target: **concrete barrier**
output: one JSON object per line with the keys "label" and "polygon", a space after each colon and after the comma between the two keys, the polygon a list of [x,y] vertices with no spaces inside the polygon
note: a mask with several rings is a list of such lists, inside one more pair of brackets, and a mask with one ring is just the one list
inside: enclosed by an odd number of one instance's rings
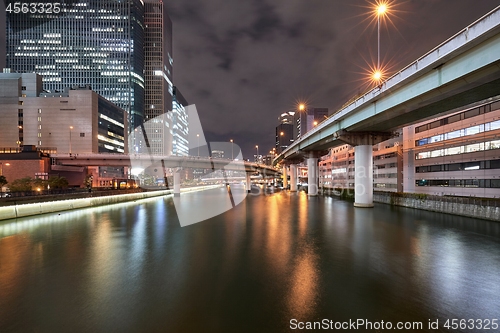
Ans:
{"label": "concrete barrier", "polygon": [[378,193],[374,195],[374,202],[384,203],[386,204],[425,210],[435,212],[469,217],[496,221],[500,221],[500,207],[496,206],[492,206],[469,203],[435,200],[427,198],[409,197],[396,197],[388,193]]}
{"label": "concrete barrier", "polygon": [[[166,190],[162,191],[155,191],[127,194],[106,196],[65,200],[15,205],[0,207],[0,220],[5,220],[56,212],[100,206],[120,203],[162,196],[170,195],[174,192],[171,190]],[[180,193],[189,192],[201,191],[216,188],[223,185],[211,185],[209,186],[203,186],[187,188],[182,188]]]}

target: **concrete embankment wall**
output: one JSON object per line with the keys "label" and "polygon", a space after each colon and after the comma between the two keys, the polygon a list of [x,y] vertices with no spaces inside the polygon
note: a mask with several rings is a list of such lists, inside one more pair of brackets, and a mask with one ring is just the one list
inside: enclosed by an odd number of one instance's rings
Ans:
{"label": "concrete embankment wall", "polygon": [[[12,219],[56,212],[93,207],[113,204],[144,199],[148,198],[168,195],[173,193],[173,190],[166,190],[162,191],[155,191],[116,195],[96,197],[65,200],[14,205],[8,206],[0,207],[0,220]],[[207,190],[212,188],[219,187],[219,185],[215,185],[211,186],[206,186],[187,188],[181,189],[181,192],[189,192]]]}
{"label": "concrete embankment wall", "polygon": [[500,205],[488,205],[482,204],[480,199],[473,200],[475,199],[452,198],[440,198],[419,197],[418,195],[406,197],[402,196],[397,196],[390,193],[374,193],[373,198],[375,202],[424,210],[436,212],[463,216],[496,221],[500,221]]}

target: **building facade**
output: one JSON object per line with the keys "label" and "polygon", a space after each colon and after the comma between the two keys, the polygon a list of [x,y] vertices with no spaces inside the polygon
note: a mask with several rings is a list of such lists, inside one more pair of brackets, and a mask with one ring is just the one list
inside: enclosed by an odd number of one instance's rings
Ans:
{"label": "building facade", "polygon": [[275,130],[275,149],[278,154],[284,151],[287,147],[293,143],[295,137],[294,132],[294,118],[295,112],[290,112],[283,113],[278,117],[279,123]]}
{"label": "building facade", "polygon": [[[172,45],[172,24],[163,2],[159,0],[147,0],[144,4],[144,27],[145,37],[144,48],[145,64],[144,68],[145,86],[145,102],[144,106],[145,122],[145,130],[147,134],[147,138],[143,144],[147,145],[147,148],[150,153],[156,155],[171,155],[173,151],[173,116],[172,112],[173,102],[173,68]],[[136,147],[136,151],[143,152],[145,147]]]}
{"label": "building facade", "polygon": [[454,113],[410,126],[403,128],[404,186],[405,192],[434,194],[441,195],[491,197],[500,197],[500,96],[462,109]]}
{"label": "building facade", "polygon": [[[405,127],[401,131],[399,137],[381,143],[373,147],[374,174],[373,178],[374,190],[384,191],[456,196],[470,196],[492,198],[500,198],[500,96],[456,110],[430,120]],[[320,186],[327,188],[341,188],[354,189],[354,148],[348,145],[343,145],[330,150],[330,154],[320,159]]]}
{"label": "building facade", "polygon": [[124,153],[126,149],[127,135],[126,129],[127,123],[126,112],[87,87],[66,88],[63,92],[55,93],[47,93],[41,92],[41,76],[34,74],[0,73],[0,101],[3,120],[0,124],[0,147],[5,148],[28,146],[34,146],[40,151],[56,153]]}
{"label": "building facade", "polygon": [[188,105],[187,101],[181,93],[178,87],[174,86],[173,101],[173,108],[172,106],[173,113],[172,117],[173,131],[173,142],[172,146],[173,150],[172,154],[178,156],[189,156],[189,123],[188,114],[186,109]]}
{"label": "building facade", "polygon": [[[394,138],[373,146],[373,187],[375,191],[399,192],[403,192],[403,169],[402,146],[400,138]],[[355,187],[354,181],[355,175],[355,148],[347,144],[331,149],[329,154],[321,158],[319,162],[319,187],[337,189],[349,189],[353,190]]]}
{"label": "building facade", "polygon": [[324,120],[328,118],[329,113],[328,108],[310,108],[308,107],[303,110],[299,111],[294,114],[294,131],[296,140],[312,129],[318,124]]}
{"label": "building facade", "polygon": [[60,9],[49,15],[45,13],[29,13],[23,14],[7,13],[6,66],[19,73],[39,73],[43,79],[43,89],[51,93],[62,92],[65,87],[84,85],[89,85],[97,93],[128,112],[129,131],[142,123],[144,116],[144,6],[141,0],[118,1],[108,0],[94,1],[89,0],[78,2],[63,2],[59,4]]}

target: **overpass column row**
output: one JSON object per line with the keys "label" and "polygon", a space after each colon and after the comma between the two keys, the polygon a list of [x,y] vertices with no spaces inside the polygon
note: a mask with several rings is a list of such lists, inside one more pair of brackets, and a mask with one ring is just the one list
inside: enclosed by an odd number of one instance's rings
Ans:
{"label": "overpass column row", "polygon": [[290,191],[292,192],[296,192],[297,190],[297,167],[295,164],[291,164],[290,167]]}
{"label": "overpass column row", "polygon": [[180,195],[180,186],[181,182],[180,175],[180,170],[175,170],[173,174],[174,197],[179,197]]}
{"label": "overpass column row", "polygon": [[336,137],[340,140],[355,147],[355,154],[354,158],[355,162],[355,186],[354,190],[355,194],[355,198],[354,207],[373,207],[373,145],[374,145],[394,137],[393,133],[381,132],[348,132],[344,130],[336,133]]}
{"label": "overpass column row", "polygon": [[251,191],[251,174],[247,172],[246,175],[246,189],[247,193],[250,193]]}
{"label": "overpass column row", "polygon": [[288,185],[288,181],[287,166],[285,165],[284,164],[282,173],[283,177],[283,188],[286,189],[287,189]]}
{"label": "overpass column row", "polygon": [[319,173],[318,158],[314,152],[311,152],[307,160],[308,172],[308,196],[317,196],[318,194],[318,180]]}

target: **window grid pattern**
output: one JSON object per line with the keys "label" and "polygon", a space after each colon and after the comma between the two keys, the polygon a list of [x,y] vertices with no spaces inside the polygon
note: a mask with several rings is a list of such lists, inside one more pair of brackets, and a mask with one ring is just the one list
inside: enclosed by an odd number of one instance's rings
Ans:
{"label": "window grid pattern", "polygon": [[142,50],[144,42],[143,17],[143,6],[140,0],[119,1],[109,0],[61,3],[61,13],[52,15],[22,14],[7,14],[7,66],[20,73],[28,73],[35,72],[43,76],[43,89],[52,92],[63,91],[64,88],[79,85],[90,85],[94,91],[128,112],[130,129],[143,122],[144,80],[143,76],[144,60]]}

